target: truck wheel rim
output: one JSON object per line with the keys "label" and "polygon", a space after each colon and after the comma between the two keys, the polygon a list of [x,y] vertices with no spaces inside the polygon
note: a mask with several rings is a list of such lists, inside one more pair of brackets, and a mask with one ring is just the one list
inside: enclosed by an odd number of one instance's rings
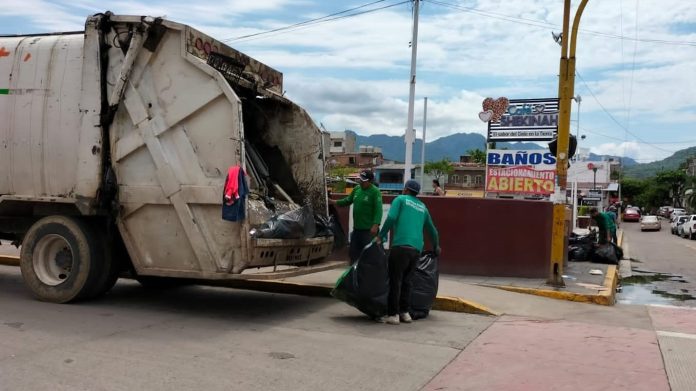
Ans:
{"label": "truck wheel rim", "polygon": [[70,277],[73,267],[74,261],[72,249],[69,244],[62,236],[51,234],[45,236],[39,240],[33,253],[33,265],[35,273],[39,280],[43,283],[50,286],[56,286],[62,283]]}

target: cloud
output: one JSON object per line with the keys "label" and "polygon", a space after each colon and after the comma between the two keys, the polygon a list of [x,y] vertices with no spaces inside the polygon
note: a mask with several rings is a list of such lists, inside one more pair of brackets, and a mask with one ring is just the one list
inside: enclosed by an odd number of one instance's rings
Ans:
{"label": "cloud", "polygon": [[[408,91],[407,80],[391,80],[371,81],[330,78],[308,78],[296,75],[289,75],[284,78],[288,97],[307,109],[317,122],[321,122],[331,130],[351,129],[363,133],[384,133],[392,135],[402,134],[406,128],[408,103],[406,95]],[[428,99],[428,137],[432,139],[461,131],[477,131],[483,134],[486,127],[478,118],[483,97],[477,93],[463,90],[446,98]],[[423,103],[422,95],[436,95],[441,91],[439,86],[421,82],[418,86],[419,96],[415,103],[415,128],[420,131],[422,127]]]}
{"label": "cloud", "polygon": [[606,143],[591,147],[590,151],[595,154],[602,155],[623,156],[630,157],[636,160],[640,163],[645,163],[663,159],[671,155],[678,150],[686,148],[692,145],[685,143],[664,144],[656,145],[641,143],[634,141],[628,141],[619,143]]}

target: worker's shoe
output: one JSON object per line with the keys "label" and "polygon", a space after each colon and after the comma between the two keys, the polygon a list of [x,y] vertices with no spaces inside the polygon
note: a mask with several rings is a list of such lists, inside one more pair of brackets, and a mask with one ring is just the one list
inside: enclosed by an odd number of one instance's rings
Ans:
{"label": "worker's shoe", "polygon": [[392,316],[387,316],[385,320],[386,323],[392,325],[399,325],[400,321],[399,317],[398,315],[394,315]]}
{"label": "worker's shoe", "polygon": [[413,320],[408,312],[404,312],[406,313],[401,313],[399,316],[401,322],[406,323],[412,323]]}

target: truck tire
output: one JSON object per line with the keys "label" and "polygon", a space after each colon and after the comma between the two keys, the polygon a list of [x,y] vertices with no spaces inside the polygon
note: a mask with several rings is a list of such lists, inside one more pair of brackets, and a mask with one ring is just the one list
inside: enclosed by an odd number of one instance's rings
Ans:
{"label": "truck tire", "polygon": [[85,293],[81,298],[86,299],[92,299],[97,298],[107,293],[113,288],[126,265],[127,251],[121,241],[111,240],[108,239],[104,229],[99,226],[95,225],[94,229],[100,233],[99,238],[104,250],[102,256],[102,265],[103,271],[95,283],[90,291]]}
{"label": "truck tire", "polygon": [[22,243],[20,266],[23,279],[31,291],[39,300],[57,303],[65,303],[85,298],[97,291],[98,285],[104,281],[104,265],[103,260],[104,248],[100,235],[94,233],[90,226],[84,222],[67,216],[50,216],[40,220],[31,227],[25,236]]}

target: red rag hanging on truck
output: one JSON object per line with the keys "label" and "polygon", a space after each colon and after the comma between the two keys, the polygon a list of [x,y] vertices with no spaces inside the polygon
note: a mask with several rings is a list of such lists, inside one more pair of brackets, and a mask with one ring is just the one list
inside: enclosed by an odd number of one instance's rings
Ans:
{"label": "red rag hanging on truck", "polygon": [[238,178],[241,167],[237,165],[229,167],[226,181],[224,191],[224,200],[227,205],[232,205],[239,197],[239,182]]}

